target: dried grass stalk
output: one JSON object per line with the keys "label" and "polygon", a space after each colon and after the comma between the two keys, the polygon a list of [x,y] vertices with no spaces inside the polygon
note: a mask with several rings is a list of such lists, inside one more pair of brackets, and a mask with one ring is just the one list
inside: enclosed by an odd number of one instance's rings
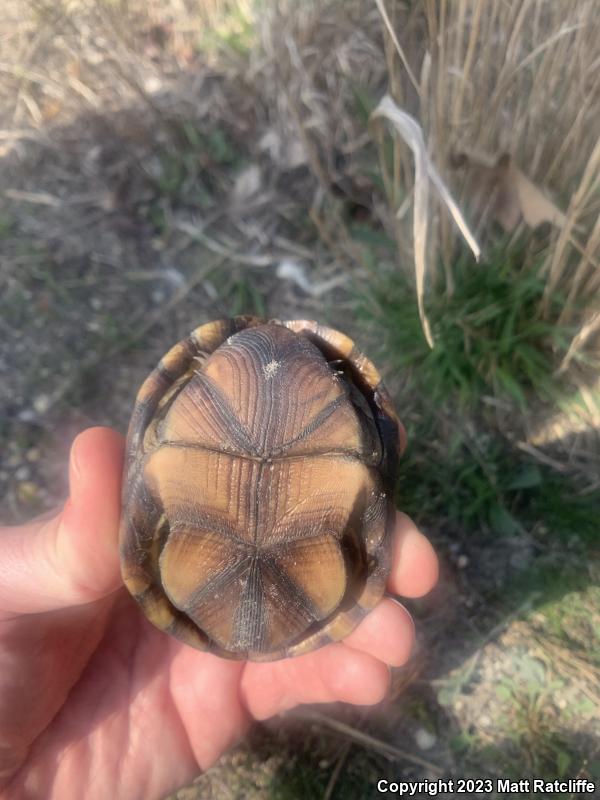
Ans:
{"label": "dried grass stalk", "polygon": [[429,187],[431,181],[437,189],[441,198],[448,209],[465,240],[471,249],[476,259],[480,257],[480,248],[444,182],[437,171],[428,154],[421,127],[412,116],[399,108],[387,94],[380,102],[371,115],[371,120],[384,119],[391,123],[394,129],[409,146],[414,154],[415,166],[414,204],[413,217],[414,255],[418,306],[423,330],[429,346],[433,349],[434,343],[430,326],[424,307],[424,300],[426,269],[426,247],[429,211]]}

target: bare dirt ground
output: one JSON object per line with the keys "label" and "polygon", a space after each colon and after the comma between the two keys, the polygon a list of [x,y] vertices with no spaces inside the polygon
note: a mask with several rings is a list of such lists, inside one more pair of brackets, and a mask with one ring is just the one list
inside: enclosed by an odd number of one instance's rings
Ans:
{"label": "bare dirt ground", "polygon": [[[72,52],[68,32],[54,38],[68,23],[58,16],[21,34],[18,69],[10,55],[19,21],[4,38],[2,149],[0,177],[0,490],[3,522],[18,522],[57,504],[65,497],[68,448],[73,436],[87,425],[106,424],[125,432],[136,389],[161,355],[190,330],[211,319],[243,312],[285,318],[309,317],[342,328],[369,352],[377,333],[363,328],[353,314],[356,287],[364,286],[364,263],[348,263],[336,240],[336,218],[357,215],[379,231],[377,199],[350,144],[332,168],[341,177],[325,227],[322,179],[304,140],[281,123],[273,97],[257,91],[257,77],[216,67],[165,26],[142,19],[131,29],[138,66],[107,58],[106,28],[80,27],[88,58]],[[599,566],[576,536],[534,526],[522,535],[500,537],[482,529],[475,537],[439,519],[426,525],[443,559],[442,580],[431,597],[409,604],[418,628],[418,648],[409,666],[395,672],[392,696],[373,711],[333,708],[302,710],[256,727],[249,739],[177,798],[377,798],[377,778],[397,779],[478,776],[600,777],[600,623]],[[387,372],[401,412],[410,420],[420,399],[402,395],[402,378]],[[349,17],[337,37],[360,36]],[[382,75],[374,69],[370,85],[378,87]],[[366,141],[367,133],[355,119],[352,125]],[[365,49],[378,43],[365,36]]]}

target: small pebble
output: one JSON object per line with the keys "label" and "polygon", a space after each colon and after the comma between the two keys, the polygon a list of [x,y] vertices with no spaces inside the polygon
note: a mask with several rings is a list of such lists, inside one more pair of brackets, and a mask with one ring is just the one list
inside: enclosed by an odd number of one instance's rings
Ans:
{"label": "small pebble", "polygon": [[31,472],[29,466],[24,465],[15,470],[15,478],[19,481],[26,481],[30,476]]}
{"label": "small pebble", "polygon": [[34,463],[39,461],[40,455],[40,450],[36,447],[32,447],[27,450],[25,455],[26,459],[30,462]]}
{"label": "small pebble", "polygon": [[42,394],[34,398],[33,403],[33,408],[37,414],[42,415],[46,413],[49,409],[51,405],[51,399],[49,395]]}
{"label": "small pebble", "polygon": [[423,728],[419,728],[415,734],[415,741],[420,750],[429,750],[435,745],[437,738],[434,734]]}
{"label": "small pebble", "polygon": [[524,570],[529,567],[533,557],[532,552],[528,549],[521,549],[523,550],[518,550],[510,556],[509,560],[510,566],[517,570]]}
{"label": "small pebble", "polygon": [[466,568],[469,563],[469,559],[467,555],[463,554],[462,554],[458,556],[457,563],[457,568],[462,569]]}
{"label": "small pebble", "polygon": [[39,495],[39,490],[37,485],[31,481],[23,481],[17,485],[17,496],[20,503],[29,504],[37,500]]}

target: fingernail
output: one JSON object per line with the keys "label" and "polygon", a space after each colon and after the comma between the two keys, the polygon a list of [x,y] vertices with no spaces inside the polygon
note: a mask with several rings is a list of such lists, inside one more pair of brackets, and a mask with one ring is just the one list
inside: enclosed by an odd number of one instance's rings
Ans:
{"label": "fingernail", "polygon": [[386,592],[385,597],[393,602],[403,609],[411,623],[413,632],[413,639],[416,635],[416,628],[414,620],[412,614],[408,610],[403,602],[400,601],[397,597]]}

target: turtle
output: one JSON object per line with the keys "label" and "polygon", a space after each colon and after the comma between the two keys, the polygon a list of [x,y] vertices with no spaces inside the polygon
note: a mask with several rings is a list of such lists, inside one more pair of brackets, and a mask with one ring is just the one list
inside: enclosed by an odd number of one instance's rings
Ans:
{"label": "turtle", "polygon": [[225,658],[265,661],[297,656],[347,636],[383,596],[391,560],[391,541],[395,511],[394,494],[406,434],[377,369],[344,333],[313,321],[236,316],[203,324],[169,350],[139,388],[128,430],[119,544],[123,582],[152,624],[187,644]]}

